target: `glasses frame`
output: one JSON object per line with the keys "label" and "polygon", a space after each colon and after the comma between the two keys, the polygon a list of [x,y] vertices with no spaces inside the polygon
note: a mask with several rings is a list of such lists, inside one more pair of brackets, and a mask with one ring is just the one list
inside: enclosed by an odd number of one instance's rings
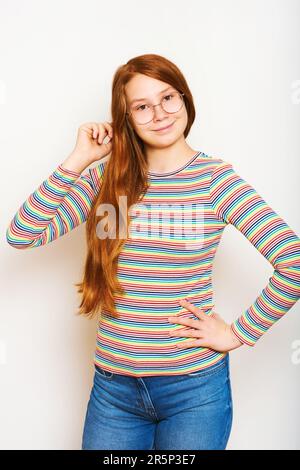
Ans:
{"label": "glasses frame", "polygon": [[[132,115],[132,119],[138,124],[142,125],[147,124],[153,120],[154,114],[154,107],[159,106],[163,109],[163,111],[169,114],[173,114],[178,112],[182,107],[184,103],[183,95],[184,97],[185,95],[185,94],[180,92],[176,90],[176,91],[180,96],[182,101],[182,105],[181,106],[178,110],[174,112],[170,112],[166,111],[165,110],[162,105],[162,100],[163,102],[164,96],[158,104],[152,104],[151,103],[150,108],[152,112],[152,118],[148,121],[145,123],[141,124],[136,121],[132,114],[132,111],[124,113],[129,116]],[[167,96],[166,94],[165,96]]]}

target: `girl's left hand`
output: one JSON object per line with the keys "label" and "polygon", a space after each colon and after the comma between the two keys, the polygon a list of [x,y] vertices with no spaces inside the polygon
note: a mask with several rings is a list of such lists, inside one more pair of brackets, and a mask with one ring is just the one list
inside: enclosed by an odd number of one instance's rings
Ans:
{"label": "girl's left hand", "polygon": [[209,316],[201,311],[202,310],[186,300],[179,300],[180,304],[199,318],[199,320],[195,320],[188,318],[181,318],[177,316],[169,317],[168,320],[172,323],[177,323],[188,326],[186,328],[176,329],[169,333],[169,337],[178,336],[197,338],[196,340],[190,340],[179,342],[176,346],[181,349],[200,346],[210,348],[220,352],[226,352],[237,348],[243,345],[232,331],[229,324],[228,324],[215,312],[210,316]]}

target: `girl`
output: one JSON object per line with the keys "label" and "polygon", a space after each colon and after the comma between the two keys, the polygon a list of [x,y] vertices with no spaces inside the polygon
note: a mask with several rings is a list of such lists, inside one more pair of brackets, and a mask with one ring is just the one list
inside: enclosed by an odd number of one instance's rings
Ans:
{"label": "girl", "polygon": [[[87,254],[82,283],[75,284],[82,295],[79,313],[91,317],[99,314],[94,363],[94,379],[84,424],[82,449],[225,449],[231,431],[233,414],[229,366],[229,352],[243,345],[254,346],[261,336],[293,306],[300,294],[300,239],[256,191],[251,185],[238,175],[231,164],[219,158],[191,148],[186,140],[195,118],[193,98],[184,76],[175,64],[160,55],[146,54],[132,59],[118,68],[113,78],[112,95],[112,122],[88,122],[79,127],[76,144],[72,152],[28,198],[16,213],[7,230],[7,243],[18,249],[34,248],[50,243],[86,221]],[[231,324],[227,324],[214,309],[211,277],[213,260],[224,229],[229,224],[234,225],[274,267],[274,273],[253,304]],[[82,173],[90,165],[96,162],[95,166]]]}

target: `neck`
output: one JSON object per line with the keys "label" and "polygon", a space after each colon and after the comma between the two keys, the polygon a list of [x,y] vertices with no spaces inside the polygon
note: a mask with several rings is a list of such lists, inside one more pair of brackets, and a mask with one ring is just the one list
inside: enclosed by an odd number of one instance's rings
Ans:
{"label": "neck", "polygon": [[152,147],[147,149],[146,153],[148,164],[148,170],[152,172],[157,172],[161,173],[167,172],[171,172],[182,166],[191,159],[193,155],[197,153],[197,150],[193,150],[185,141],[182,143],[176,143],[170,147],[160,148],[156,148]]}

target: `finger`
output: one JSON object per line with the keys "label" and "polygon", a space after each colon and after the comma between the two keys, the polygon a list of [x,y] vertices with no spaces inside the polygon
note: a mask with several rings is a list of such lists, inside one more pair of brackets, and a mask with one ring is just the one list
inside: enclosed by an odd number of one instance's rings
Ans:
{"label": "finger", "polygon": [[194,336],[190,333],[197,331],[195,329],[191,328],[182,328],[174,330],[169,333],[169,336],[173,337],[174,336]]}
{"label": "finger", "polygon": [[107,132],[109,137],[110,137],[111,140],[113,136],[113,129],[110,123],[106,121],[105,120],[103,124]]}
{"label": "finger", "polygon": [[199,331],[197,328],[197,330],[193,328],[180,328],[178,329],[173,330],[168,334],[171,336],[176,336],[181,335],[179,336],[189,335],[191,336],[196,335],[197,332],[199,335]]}
{"label": "finger", "polygon": [[84,132],[90,137],[92,137],[93,133],[93,129],[89,127],[85,127],[81,126],[80,129],[80,130]]}
{"label": "finger", "polygon": [[194,341],[189,340],[183,341],[177,344],[176,345],[177,348],[182,349],[194,347],[205,346],[203,343],[202,339],[197,339],[199,340],[192,340]]}
{"label": "finger", "polygon": [[[100,131],[98,141],[99,144],[107,145],[110,146],[112,142],[111,143],[112,138],[112,134],[110,129],[107,125],[107,127],[102,123],[103,124],[99,124]],[[104,142],[106,138],[107,136],[108,138],[107,142]]]}
{"label": "finger", "polygon": [[110,142],[112,138],[112,128],[109,124],[108,122],[104,121],[103,123],[99,123],[98,126],[100,132],[99,133],[98,143],[101,144],[102,144],[107,136],[109,137],[108,142],[107,140],[106,144],[110,143]]}
{"label": "finger", "polygon": [[195,329],[201,329],[202,325],[200,321],[189,318],[185,318],[169,317],[168,320],[172,323],[177,323],[194,328]]}
{"label": "finger", "polygon": [[96,139],[98,135],[98,125],[97,127],[96,123],[91,123],[91,127],[93,132],[92,135],[93,138]]}
{"label": "finger", "polygon": [[189,318],[183,318],[169,317],[168,320],[171,323],[176,323],[191,327],[192,327],[192,322],[193,320]]}
{"label": "finger", "polygon": [[98,143],[101,144],[102,144],[104,139],[106,135],[106,130],[103,125],[102,123],[98,123],[97,125],[99,132],[98,139]]}
{"label": "finger", "polygon": [[184,299],[182,299],[179,301],[180,305],[181,305],[186,308],[197,316],[198,318],[203,320],[207,318],[207,315],[199,308],[195,306],[190,302]]}

